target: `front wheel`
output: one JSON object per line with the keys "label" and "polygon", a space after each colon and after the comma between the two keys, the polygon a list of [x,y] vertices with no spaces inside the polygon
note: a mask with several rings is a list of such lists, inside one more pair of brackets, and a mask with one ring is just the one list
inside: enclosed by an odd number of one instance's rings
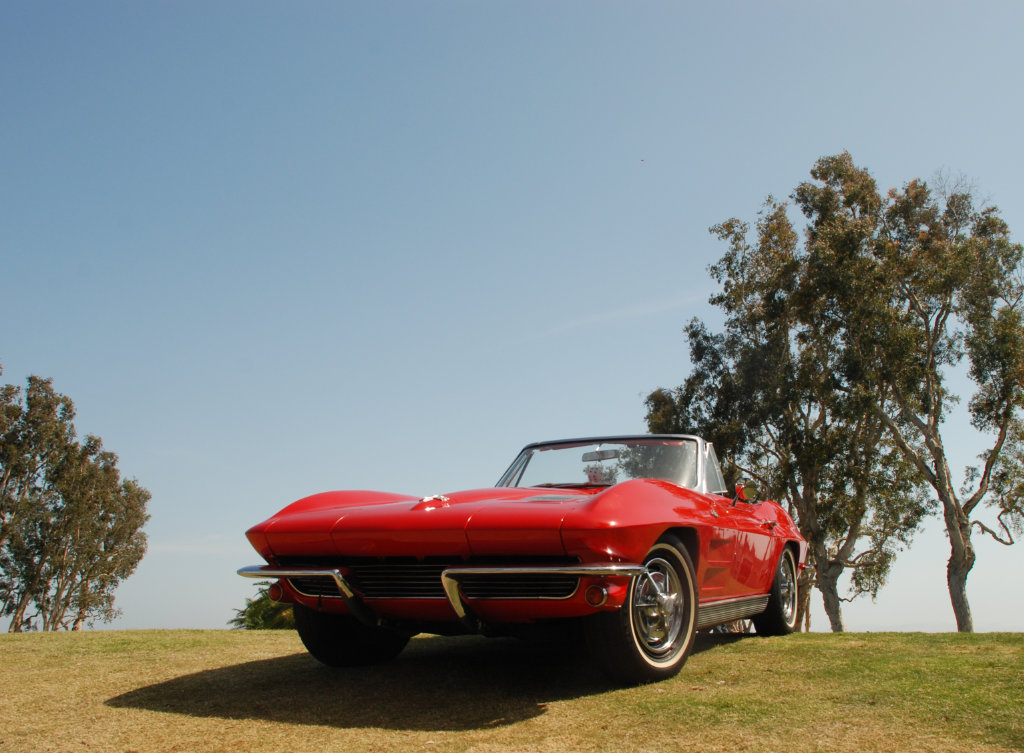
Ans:
{"label": "front wheel", "polygon": [[615,679],[630,684],[658,681],[676,675],[685,662],[693,643],[695,633],[697,600],[693,565],[684,546],[675,537],[664,537],[653,546],[644,560],[645,572],[633,578],[629,588],[627,601],[620,610],[590,616],[585,623],[587,643],[594,659]]}
{"label": "front wheel", "polygon": [[761,635],[770,636],[787,635],[795,630],[797,623],[798,587],[795,559],[791,549],[785,548],[781,556],[775,575],[766,610],[762,613],[752,618],[756,632]]}
{"label": "front wheel", "polygon": [[362,666],[386,662],[396,657],[408,643],[409,636],[386,628],[368,626],[348,615],[320,612],[298,604],[293,605],[296,627],[303,644],[311,655],[325,665],[336,667]]}

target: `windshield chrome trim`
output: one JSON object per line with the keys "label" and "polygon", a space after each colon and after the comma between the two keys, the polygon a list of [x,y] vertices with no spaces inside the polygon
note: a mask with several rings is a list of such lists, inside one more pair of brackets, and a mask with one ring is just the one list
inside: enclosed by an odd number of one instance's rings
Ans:
{"label": "windshield chrome trim", "polygon": [[626,434],[618,435],[614,434],[541,441],[528,444],[523,449],[530,449],[543,446],[562,445],[580,445],[637,441],[644,441],[664,439],[669,440],[695,440],[699,442],[705,441],[699,436],[688,434]]}
{"label": "windshield chrome trim", "polygon": [[632,442],[647,442],[661,440],[682,440],[695,442],[697,451],[696,466],[697,480],[692,490],[708,494],[706,475],[705,458],[706,448],[712,444],[698,435],[684,434],[625,434],[623,435],[606,435],[534,442],[523,447],[511,464],[494,485],[499,488],[517,488],[521,480],[525,464],[534,451],[543,448],[550,448],[580,446],[594,444],[615,443],[628,444]]}

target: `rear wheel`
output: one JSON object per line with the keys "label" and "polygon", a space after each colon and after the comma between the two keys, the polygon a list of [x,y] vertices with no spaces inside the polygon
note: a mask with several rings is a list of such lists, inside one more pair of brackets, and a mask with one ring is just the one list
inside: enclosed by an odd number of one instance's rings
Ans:
{"label": "rear wheel", "polygon": [[296,628],[305,647],[312,656],[325,665],[336,667],[362,666],[387,662],[394,658],[403,650],[409,639],[407,635],[384,628],[368,626],[348,615],[319,612],[299,604],[294,604],[294,611]]}
{"label": "rear wheel", "polygon": [[795,559],[791,549],[786,548],[781,555],[774,579],[766,610],[752,619],[757,633],[766,636],[787,635],[795,630],[797,622],[798,589]]}
{"label": "rear wheel", "polygon": [[653,546],[644,560],[645,572],[633,578],[626,603],[621,609],[592,616],[586,620],[586,637],[592,656],[610,676],[620,681],[633,684],[662,680],[675,675],[685,662],[693,643],[696,623],[696,594],[694,568],[685,548],[675,537],[665,537]]}

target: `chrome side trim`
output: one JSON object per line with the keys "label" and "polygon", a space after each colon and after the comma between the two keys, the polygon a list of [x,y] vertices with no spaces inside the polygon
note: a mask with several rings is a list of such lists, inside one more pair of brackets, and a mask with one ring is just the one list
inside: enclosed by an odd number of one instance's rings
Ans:
{"label": "chrome side trim", "polygon": [[760,614],[766,609],[769,596],[768,594],[734,598],[700,604],[698,610],[697,629],[704,629],[722,623],[754,616]]}
{"label": "chrome side trim", "polygon": [[237,574],[243,577],[259,579],[264,578],[323,577],[329,577],[333,579],[341,595],[353,616],[368,625],[374,626],[378,624],[378,618],[368,606],[360,599],[356,595],[339,570],[330,568],[277,568],[270,566],[248,566],[238,569]]}
{"label": "chrome side trim", "polygon": [[441,575],[442,586],[453,610],[463,623],[471,623],[475,621],[468,606],[465,602],[461,593],[458,579],[463,576],[490,575],[536,575],[601,576],[621,576],[634,577],[646,571],[642,565],[627,563],[619,564],[568,566],[480,567],[450,568],[443,571]]}

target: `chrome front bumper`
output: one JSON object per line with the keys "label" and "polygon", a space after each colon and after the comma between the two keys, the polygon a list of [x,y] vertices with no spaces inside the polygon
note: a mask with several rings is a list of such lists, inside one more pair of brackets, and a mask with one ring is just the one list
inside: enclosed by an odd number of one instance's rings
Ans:
{"label": "chrome front bumper", "polygon": [[270,566],[246,566],[237,571],[238,575],[249,578],[261,579],[266,578],[286,578],[315,576],[332,578],[353,616],[368,625],[376,625],[378,621],[377,617],[362,600],[358,598],[339,570],[327,568],[277,568]]}
{"label": "chrome front bumper", "polygon": [[[554,575],[603,577],[618,576],[635,577],[647,571],[642,565],[630,563],[615,563],[613,564],[569,566],[454,567],[443,570],[441,574],[442,587],[449,603],[459,620],[476,630],[479,626],[460,590],[459,579],[466,576],[509,575]],[[339,569],[327,568],[278,568],[270,566],[247,566],[237,571],[240,576],[259,579],[275,578],[324,577],[333,580],[350,611],[360,621],[370,625],[377,625],[379,620],[372,610],[354,591]]]}

